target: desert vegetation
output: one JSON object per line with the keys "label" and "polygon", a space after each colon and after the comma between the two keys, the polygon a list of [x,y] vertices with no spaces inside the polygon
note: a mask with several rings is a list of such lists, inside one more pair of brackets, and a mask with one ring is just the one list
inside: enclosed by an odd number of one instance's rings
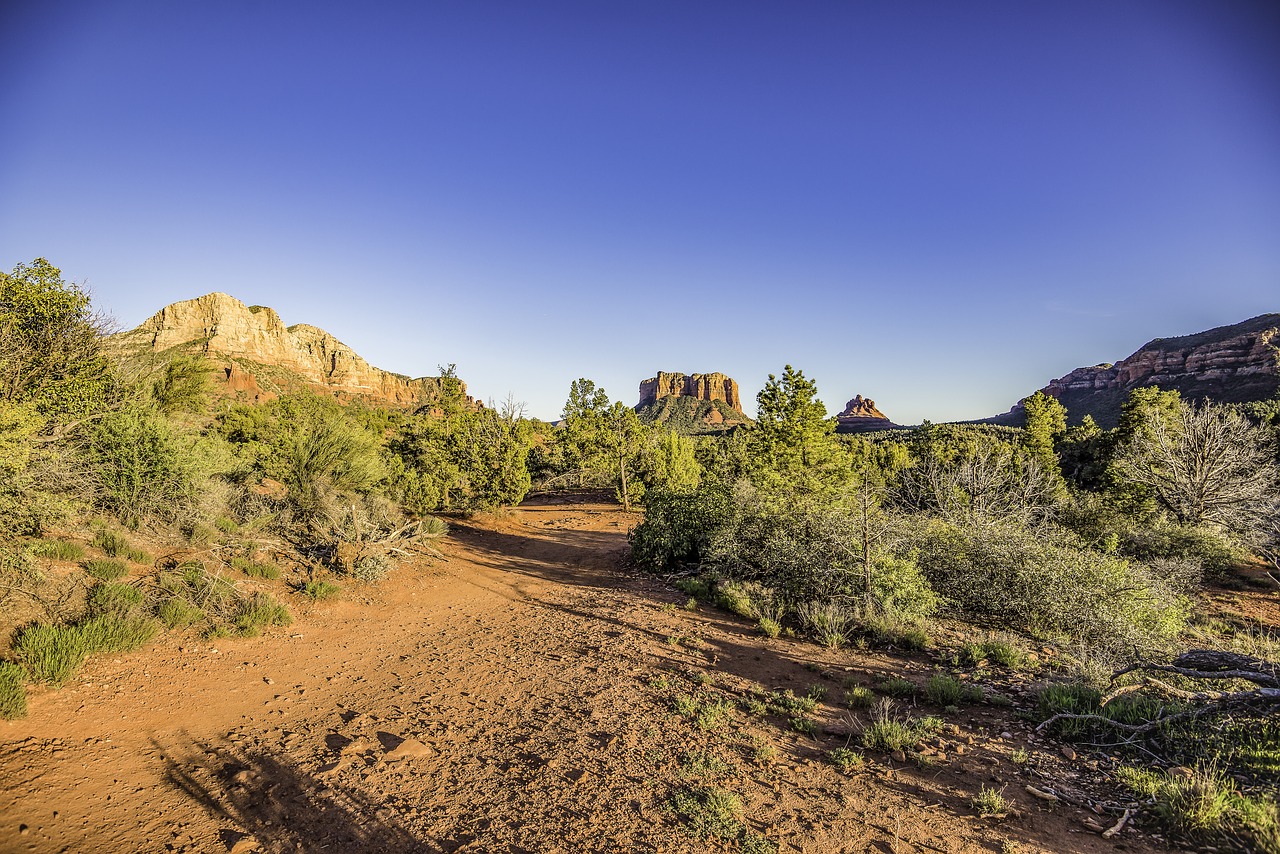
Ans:
{"label": "desert vegetation", "polygon": [[[297,388],[253,404],[218,392],[210,361],[181,347],[146,358],[113,349],[86,293],[41,258],[0,276],[0,600],[10,643],[0,663],[0,718],[24,716],[29,685],[66,685],[92,655],[131,653],[164,632],[251,637],[291,624],[297,609],[315,609],[387,577],[406,556],[436,556],[445,521],[518,504],[531,492],[608,488],[632,520],[629,560],[673,584],[686,613],[715,608],[743,619],[762,643],[801,639],[825,650],[885,650],[929,663],[924,679],[887,675],[875,685],[766,690],[735,698],[707,691],[705,673],[664,701],[669,712],[700,734],[719,733],[740,717],[769,719],[798,739],[820,736],[819,706],[840,707],[856,725],[844,746],[823,752],[832,767],[851,775],[878,753],[925,767],[932,760],[919,748],[964,707],[1009,704],[990,674],[1032,674],[1038,682],[1031,715],[1047,736],[1124,757],[1113,783],[1139,799],[1141,814],[1180,839],[1279,850],[1274,784],[1280,777],[1279,644],[1268,629],[1209,615],[1204,590],[1248,583],[1280,586],[1280,400],[1228,405],[1186,400],[1152,386],[1131,392],[1115,429],[1103,430],[1089,418],[1070,428],[1061,404],[1039,392],[1024,401],[1025,427],[932,424],[853,436],[837,436],[812,379],[790,366],[764,383],[756,421],[717,435],[687,435],[679,418],[649,425],[586,377],[573,382],[557,425],[526,418],[521,404],[474,405],[451,366],[440,368],[439,393],[413,407],[382,407]],[[666,798],[666,811],[699,839],[724,841],[744,850],[774,850],[743,821],[743,804],[705,763]],[[975,815],[1003,819],[1012,807],[1000,789],[984,788],[971,796]],[[672,650],[702,652],[699,634],[671,634]]]}

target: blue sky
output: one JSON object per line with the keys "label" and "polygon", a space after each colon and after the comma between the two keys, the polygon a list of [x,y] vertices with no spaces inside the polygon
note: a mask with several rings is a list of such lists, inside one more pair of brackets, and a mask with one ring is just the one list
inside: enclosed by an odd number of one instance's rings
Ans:
{"label": "blue sky", "polygon": [[987,417],[1076,366],[1121,359],[1150,338],[1188,333],[1280,309],[1280,5],[1272,2],[715,2],[427,2],[423,3],[153,2],[29,2],[4,3],[0,28],[0,268],[47,256],[128,328],[167,303],[218,289],[329,330],[379,367],[420,376],[452,361],[479,398],[518,397],[536,417],[557,418],[572,379],[585,375],[632,404],[640,381],[658,371],[722,371],[736,378],[750,404],[768,374],[791,362],[816,380],[830,412],[860,393],[901,423]]}

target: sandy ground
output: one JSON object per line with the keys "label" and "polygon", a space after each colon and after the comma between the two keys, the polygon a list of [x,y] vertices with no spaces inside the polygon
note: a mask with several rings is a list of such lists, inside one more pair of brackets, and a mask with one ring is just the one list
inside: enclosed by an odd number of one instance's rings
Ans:
{"label": "sandy ground", "polygon": [[[28,719],[0,725],[0,852],[302,851],[361,852],[664,852],[736,850],[734,844],[692,836],[667,806],[673,791],[689,785],[722,788],[741,796],[745,826],[789,852],[1165,851],[1130,830],[1106,841],[1082,827],[1083,810],[1032,799],[1008,754],[1027,734],[1007,710],[965,709],[934,746],[939,759],[923,768],[872,753],[863,767],[843,774],[823,758],[848,742],[859,724],[836,704],[847,680],[870,685],[886,673],[925,675],[928,663],[764,638],[744,621],[710,609],[684,610],[684,597],[656,579],[633,574],[623,564],[626,530],[639,519],[608,505],[547,503],[502,516],[457,522],[445,546],[447,560],[400,568],[378,587],[350,591],[347,599],[306,607],[290,596],[297,621],[260,638],[210,640],[170,633],[138,654],[93,660],[67,688],[34,692]],[[707,730],[672,710],[676,696],[743,699],[750,687],[803,692],[818,683],[830,691],[814,715],[817,733],[801,736],[775,715],[751,717],[740,705],[723,724]],[[1003,788],[1018,812],[1003,819],[979,819],[968,802],[982,784]],[[1032,743],[1032,751],[1047,758],[1057,747]]]}

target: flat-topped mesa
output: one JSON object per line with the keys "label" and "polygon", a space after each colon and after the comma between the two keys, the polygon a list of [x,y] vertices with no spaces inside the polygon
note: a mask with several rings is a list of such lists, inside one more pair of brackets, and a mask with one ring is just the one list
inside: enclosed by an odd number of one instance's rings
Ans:
{"label": "flat-topped mesa", "polygon": [[640,400],[637,409],[651,406],[663,397],[691,397],[706,401],[722,401],[741,414],[742,410],[738,384],[731,378],[719,372],[687,375],[680,373],[658,372],[656,377],[642,381],[639,388]]}
{"label": "flat-topped mesa", "polygon": [[877,430],[892,429],[898,426],[889,420],[876,406],[875,401],[868,398],[864,398],[859,394],[849,401],[844,410],[836,416],[837,426],[837,432],[844,433],[863,432]]}
{"label": "flat-topped mesa", "polygon": [[[113,344],[127,351],[157,353],[177,348],[198,352],[222,364],[229,390],[265,400],[276,395],[267,386],[276,385],[283,391],[300,384],[345,398],[363,398],[396,406],[420,406],[439,398],[441,386],[439,377],[410,378],[375,367],[330,333],[305,323],[288,327],[270,307],[250,306],[224,293],[212,293],[166,306],[134,330],[113,336]],[[258,366],[272,368],[270,382]]]}

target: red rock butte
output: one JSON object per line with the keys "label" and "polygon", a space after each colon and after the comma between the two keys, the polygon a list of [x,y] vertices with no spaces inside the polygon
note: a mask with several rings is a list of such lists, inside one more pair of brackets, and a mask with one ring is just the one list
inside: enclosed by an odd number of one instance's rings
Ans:
{"label": "red rock butte", "polygon": [[640,398],[638,408],[652,405],[663,397],[689,397],[709,401],[722,401],[738,412],[742,412],[738,383],[731,378],[719,372],[686,375],[681,373],[658,372],[656,376],[642,381],[639,387]]}

